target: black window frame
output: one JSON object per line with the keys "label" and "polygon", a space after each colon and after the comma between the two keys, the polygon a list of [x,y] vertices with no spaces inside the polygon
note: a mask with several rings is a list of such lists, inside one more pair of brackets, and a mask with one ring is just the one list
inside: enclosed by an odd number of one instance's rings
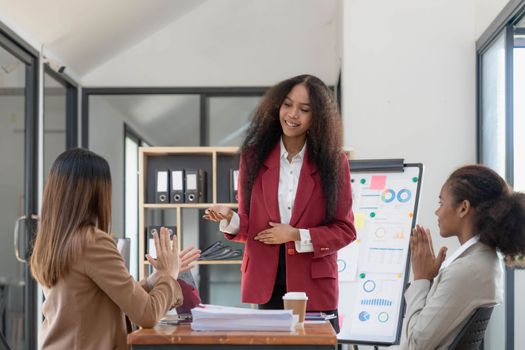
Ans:
{"label": "black window frame", "polygon": [[[64,73],[59,73],[52,69],[46,62],[44,65],[44,72],[50,76],[66,89],[66,143],[65,148],[68,149],[79,147],[78,118],[78,93],[79,85],[68,75]],[[44,76],[44,82],[45,80],[45,74]],[[45,91],[44,96],[45,98]]]}
{"label": "black window frame", "polygon": [[81,121],[82,147],[89,148],[89,100],[92,95],[102,95],[106,96],[117,95],[200,95],[200,128],[199,126],[200,135],[199,146],[205,146],[209,145],[209,120],[208,99],[211,97],[244,97],[242,96],[262,97],[269,87],[139,87],[133,88],[111,87],[105,88],[82,88],[82,106]]}
{"label": "black window frame", "polygon": [[[477,160],[479,164],[483,158],[482,121],[482,56],[503,32],[505,36],[505,153],[505,166],[506,180],[512,187],[514,183],[514,139],[513,116],[513,57],[515,25],[525,18],[525,0],[510,0],[496,18],[482,34],[476,43],[476,119],[477,135],[476,140]],[[515,271],[516,267],[505,267],[505,335],[506,349],[514,349],[515,307]]]}

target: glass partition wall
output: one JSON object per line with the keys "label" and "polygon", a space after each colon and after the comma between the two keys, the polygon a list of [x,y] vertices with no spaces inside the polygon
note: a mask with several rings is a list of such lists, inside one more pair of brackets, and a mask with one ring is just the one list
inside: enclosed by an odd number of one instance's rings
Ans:
{"label": "glass partition wall", "polygon": [[249,118],[252,116],[261,97],[229,97],[224,96],[220,97],[208,97],[206,116],[209,121],[208,136],[210,146],[240,146],[245,136],[249,122]]}
{"label": "glass partition wall", "polygon": [[494,169],[504,178],[506,173],[505,166],[505,131],[506,121],[505,84],[505,35],[501,34],[481,57],[481,78],[483,82],[481,86],[481,106],[480,137],[482,148],[480,154],[480,161]]}
{"label": "glass partition wall", "polygon": [[521,191],[525,191],[525,99],[522,97],[525,96],[525,20],[522,20],[514,30],[513,57],[513,138],[513,172],[514,189]]}
{"label": "glass partition wall", "polygon": [[67,88],[61,81],[57,79],[49,69],[46,69],[44,75],[44,104],[43,143],[43,169],[44,183],[48,175],[51,166],[56,157],[66,149],[66,139],[67,101]]}
{"label": "glass partition wall", "polygon": [[[30,243],[34,236],[35,221],[30,218],[37,213],[36,163],[37,117],[37,86],[36,82],[38,70],[35,53],[28,50],[14,42],[0,27],[0,190],[2,194],[0,202],[0,326],[0,332],[4,335],[12,349],[36,349],[36,284],[32,278],[26,262],[30,254]],[[20,229],[14,231],[15,224]]]}
{"label": "glass partition wall", "polygon": [[[136,279],[138,275],[138,259],[144,259],[138,251],[139,234],[146,234],[138,226],[138,146],[176,146],[187,147],[210,146],[240,146],[245,134],[250,117],[266,88],[204,88],[172,89],[83,89],[83,129],[88,130],[83,137],[83,145],[105,157],[110,163],[113,182],[113,218],[112,231],[116,237],[130,238],[130,272]],[[203,302],[230,305],[240,305],[240,273],[238,265],[220,266],[209,266],[201,265],[193,271]],[[212,225],[201,220],[202,210],[185,208],[182,212],[182,222],[184,229],[183,246],[196,246],[202,249],[222,238],[216,224]],[[166,225],[175,225],[175,209],[155,210],[147,209],[146,214],[150,222],[162,222]]]}
{"label": "glass partition wall", "polygon": [[0,335],[4,336],[11,349],[37,349],[37,327],[41,319],[37,284],[32,277],[27,262],[30,258],[32,243],[35,238],[42,180],[40,174],[46,174],[56,155],[68,147],[77,146],[77,99],[77,85],[65,75],[56,73],[46,66],[42,76],[44,107],[41,124],[39,120],[38,102],[39,71],[38,52],[0,22],[0,190],[2,194],[0,202]]}
{"label": "glass partition wall", "polygon": [[[523,97],[525,90],[525,1],[510,1],[477,42],[478,76],[478,161],[491,167],[504,177],[515,190],[525,191],[525,101]],[[525,288],[525,270],[507,266],[505,277],[505,306],[496,308],[489,324],[488,333],[485,339],[485,348],[504,348],[509,349],[525,347],[525,335],[521,331],[525,325],[522,314],[518,312],[525,307],[525,297],[519,292]]]}

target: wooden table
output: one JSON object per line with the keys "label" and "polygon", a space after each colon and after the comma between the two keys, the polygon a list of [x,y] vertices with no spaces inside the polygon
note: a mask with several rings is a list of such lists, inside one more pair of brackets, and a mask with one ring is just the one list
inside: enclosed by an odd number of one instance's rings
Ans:
{"label": "wooden table", "polygon": [[176,325],[158,325],[150,329],[140,329],[128,335],[128,343],[134,349],[153,349],[157,350],[170,349],[200,350],[207,349],[242,349],[271,350],[280,349],[292,350],[299,349],[336,349],[337,343],[337,337],[330,323],[325,322],[321,323],[306,323],[303,328],[298,328],[293,332],[266,332],[236,331],[192,331],[190,324]]}

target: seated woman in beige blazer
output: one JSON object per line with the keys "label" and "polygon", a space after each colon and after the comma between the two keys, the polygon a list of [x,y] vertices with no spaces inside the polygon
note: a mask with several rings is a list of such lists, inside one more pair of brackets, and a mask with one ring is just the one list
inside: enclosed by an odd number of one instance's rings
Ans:
{"label": "seated woman in beige blazer", "polygon": [[447,349],[475,309],[500,303],[503,299],[503,278],[501,262],[496,251],[504,255],[506,263],[512,263],[518,258],[523,258],[525,251],[525,194],[512,191],[501,177],[489,168],[479,165],[470,165],[458,169],[452,173],[442,188],[439,198],[439,206],[436,212],[441,237],[457,237],[462,247],[445,260],[446,248],[441,248],[436,258],[434,254],[429,230],[417,225],[411,238],[411,255],[414,280],[405,293],[407,308],[405,317],[406,327],[401,344],[400,349]]}
{"label": "seated woman in beige blazer", "polygon": [[199,252],[193,249],[187,250],[178,257],[176,239],[171,248],[169,234],[165,228],[161,229],[160,236],[155,233],[154,238],[157,251],[157,260],[147,257],[157,271],[146,281],[137,283],[129,274],[113,240],[108,233],[111,219],[111,182],[109,165],[106,160],[92,152],[80,149],[73,149],[62,153],[53,164],[45,187],[40,222],[31,260],[31,269],[34,276],[43,286],[45,301],[43,305],[44,322],[39,337],[39,349],[128,349],[126,339],[129,328],[125,315],[133,322],[144,327],[153,327],[169,309],[182,303],[182,294],[177,281],[179,270],[188,268],[188,264],[199,256]]}

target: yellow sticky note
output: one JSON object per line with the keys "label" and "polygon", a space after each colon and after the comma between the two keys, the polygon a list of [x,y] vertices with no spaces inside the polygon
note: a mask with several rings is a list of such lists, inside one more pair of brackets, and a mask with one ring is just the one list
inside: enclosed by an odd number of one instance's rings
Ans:
{"label": "yellow sticky note", "polygon": [[365,224],[366,217],[364,214],[360,213],[356,213],[354,217],[354,220],[355,228],[359,230],[360,229],[364,228]]}

